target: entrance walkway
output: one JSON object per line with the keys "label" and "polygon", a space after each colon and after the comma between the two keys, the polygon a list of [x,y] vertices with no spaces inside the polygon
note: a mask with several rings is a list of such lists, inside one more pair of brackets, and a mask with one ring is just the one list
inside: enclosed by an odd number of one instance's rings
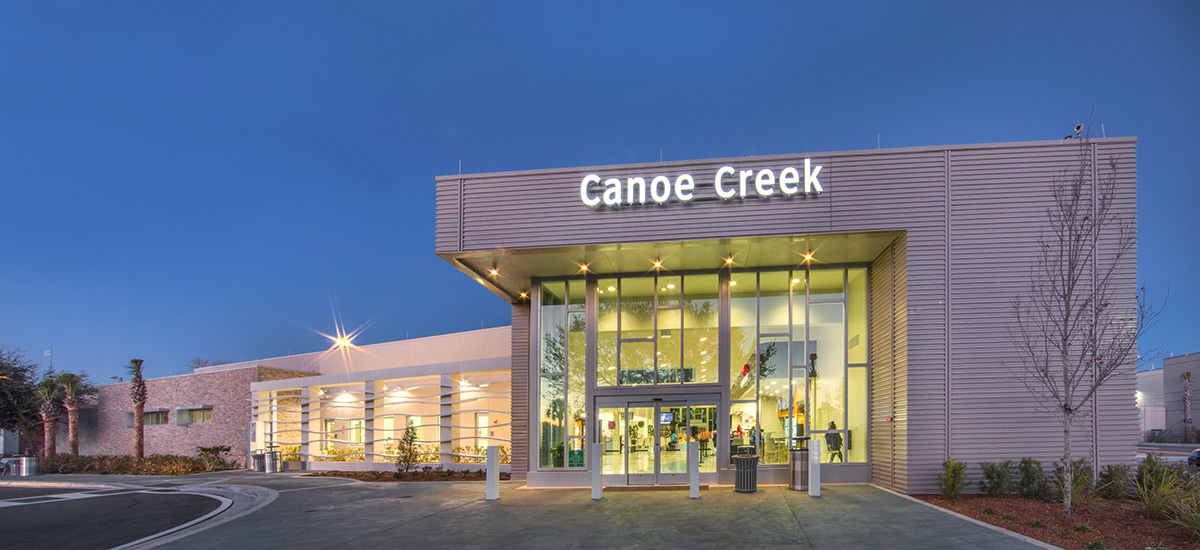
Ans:
{"label": "entrance walkway", "polygon": [[340,485],[314,490],[281,492],[277,500],[261,511],[192,536],[168,546],[174,548],[254,547],[353,548],[403,545],[415,548],[676,548],[692,550],[701,548],[969,548],[973,550],[1035,548],[1020,540],[869,486],[825,486],[820,500],[780,487],[762,487],[756,494],[738,494],[728,487],[714,487],[701,493],[701,500],[688,500],[686,491],[609,491],[602,502],[591,502],[588,489],[523,489],[518,482],[504,482],[499,502],[484,502],[481,483],[413,483]]}
{"label": "entrance walkway", "polygon": [[[739,494],[724,486],[709,487],[698,500],[688,500],[686,490],[607,490],[603,501],[593,502],[588,489],[526,489],[521,482],[501,482],[500,501],[485,502],[482,482],[364,483],[335,478],[311,478],[290,474],[259,474],[236,471],[170,478],[122,476],[41,476],[31,479],[45,485],[95,483],[161,490],[179,486],[252,490],[272,493],[275,498],[238,514],[224,513],[190,531],[197,531],[158,548],[303,548],[307,550],[386,547],[431,548],[578,548],[826,548],[840,550],[855,548],[968,548],[976,550],[1036,547],[1023,541],[876,488],[863,485],[824,486],[819,500],[778,486],[761,486],[756,494]],[[94,526],[77,520],[92,513],[83,508],[60,516],[56,529],[75,532],[84,541]],[[104,497],[76,500],[78,506],[105,506]],[[6,509],[40,508],[49,513],[52,503]]]}

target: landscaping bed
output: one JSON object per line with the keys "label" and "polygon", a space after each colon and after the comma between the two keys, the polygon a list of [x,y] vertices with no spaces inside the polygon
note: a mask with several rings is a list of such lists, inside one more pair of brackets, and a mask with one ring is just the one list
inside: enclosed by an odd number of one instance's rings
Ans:
{"label": "landscaping bed", "polygon": [[[413,482],[436,481],[486,481],[486,474],[482,471],[466,471],[431,470],[427,471],[416,471],[397,474],[393,472],[366,472],[332,471],[315,472],[304,475],[306,477],[330,477],[349,478],[369,482]],[[501,472],[500,480],[510,480],[510,474]]]}
{"label": "landscaping bed", "polygon": [[60,454],[42,462],[41,471],[46,474],[98,474],[121,475],[186,475],[234,468],[226,463],[203,458],[174,455],[151,455],[139,459],[129,455],[70,455]]}
{"label": "landscaping bed", "polygon": [[1191,535],[1189,530],[1164,520],[1151,519],[1144,516],[1138,503],[1131,500],[1106,500],[1093,497],[1072,507],[1072,521],[1068,524],[1062,516],[1062,503],[1053,503],[1012,495],[993,497],[981,495],[964,495],[957,499],[947,499],[937,495],[917,495],[916,498],[975,519],[1010,530],[1053,545],[1074,550],[1122,549],[1137,550],[1165,548],[1173,550],[1183,548],[1200,548]]}

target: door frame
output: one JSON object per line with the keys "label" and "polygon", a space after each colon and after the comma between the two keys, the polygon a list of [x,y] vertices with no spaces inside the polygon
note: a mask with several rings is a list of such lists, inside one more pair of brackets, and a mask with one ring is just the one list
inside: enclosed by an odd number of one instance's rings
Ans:
{"label": "door frame", "polygon": [[[692,407],[710,406],[719,410],[722,396],[715,394],[704,394],[692,395],[666,394],[660,397],[641,395],[613,396],[596,397],[591,411],[593,416],[598,421],[592,423],[594,427],[591,442],[599,442],[601,434],[599,409],[604,408],[616,408],[623,409],[621,440],[623,467],[624,474],[602,474],[603,484],[613,486],[661,485],[687,484],[687,473],[661,473],[662,457],[660,433],[658,429],[657,420],[663,408],[678,407],[686,409],[690,417]],[[629,447],[629,412],[631,408],[652,408],[652,438],[653,473],[630,473],[629,458],[632,454],[623,450]],[[700,474],[702,483],[716,483],[719,467],[713,472],[704,472]],[[603,463],[591,466],[603,469]],[[686,437],[690,438],[690,430],[685,430]],[[687,418],[687,425],[690,426],[691,419]],[[721,433],[719,426],[716,433]]]}

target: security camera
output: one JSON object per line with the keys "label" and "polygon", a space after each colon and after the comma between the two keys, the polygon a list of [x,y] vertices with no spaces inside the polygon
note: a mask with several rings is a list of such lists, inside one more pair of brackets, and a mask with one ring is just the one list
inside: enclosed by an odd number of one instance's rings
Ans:
{"label": "security camera", "polygon": [[1082,124],[1077,124],[1074,128],[1074,132],[1076,136],[1080,136],[1082,132],[1084,127]]}

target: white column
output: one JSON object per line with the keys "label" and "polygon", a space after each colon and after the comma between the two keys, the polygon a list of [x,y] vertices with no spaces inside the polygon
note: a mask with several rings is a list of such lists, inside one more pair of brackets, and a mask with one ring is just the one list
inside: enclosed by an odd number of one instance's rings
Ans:
{"label": "white column", "polygon": [[688,462],[689,498],[694,499],[699,499],[699,441],[693,440],[688,442],[688,454],[687,458]]}
{"label": "white column", "polygon": [[810,497],[820,497],[820,476],[821,440],[813,437],[809,442],[809,493]]}
{"label": "white column", "polygon": [[590,444],[592,452],[591,463],[592,499],[597,501],[602,499],[603,454],[604,454],[603,444],[597,442]]}
{"label": "white column", "polygon": [[486,449],[487,462],[486,479],[486,500],[493,501],[498,499],[499,463],[499,449],[497,445],[489,445]]}

